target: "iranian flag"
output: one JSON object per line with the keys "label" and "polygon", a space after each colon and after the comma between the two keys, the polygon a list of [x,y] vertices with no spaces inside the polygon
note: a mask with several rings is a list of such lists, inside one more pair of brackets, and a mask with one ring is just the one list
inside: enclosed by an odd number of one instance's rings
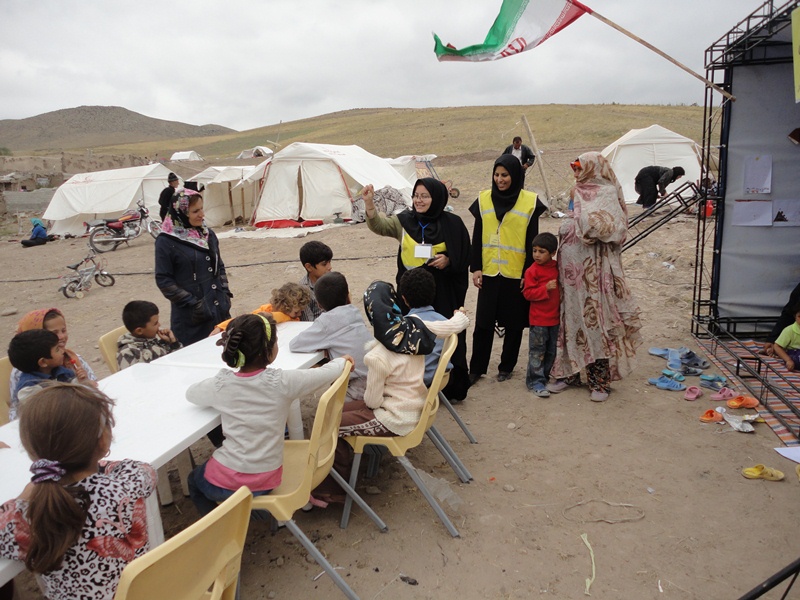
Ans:
{"label": "iranian flag", "polygon": [[576,0],[503,0],[500,11],[483,43],[457,49],[450,44],[444,45],[435,33],[435,52],[439,61],[488,61],[495,60],[530,50],[572,23],[585,13],[592,13],[591,9]]}

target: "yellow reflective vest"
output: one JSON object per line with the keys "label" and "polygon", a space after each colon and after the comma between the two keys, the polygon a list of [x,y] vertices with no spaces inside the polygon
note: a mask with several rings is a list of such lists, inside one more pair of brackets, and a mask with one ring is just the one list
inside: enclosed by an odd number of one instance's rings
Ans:
{"label": "yellow reflective vest", "polygon": [[[401,243],[401,247],[400,258],[401,262],[406,269],[412,269],[424,265],[429,259],[415,257],[415,247],[420,244],[404,231]],[[446,253],[446,246],[444,242],[433,245],[430,259],[434,257],[438,254]]]}
{"label": "yellow reflective vest", "polygon": [[491,196],[491,190],[483,190],[479,196],[479,205],[482,222],[482,275],[491,277],[499,275],[514,279],[522,279],[526,253],[525,242],[528,225],[536,207],[537,194],[522,189],[513,208],[505,214],[502,222],[498,222]]}

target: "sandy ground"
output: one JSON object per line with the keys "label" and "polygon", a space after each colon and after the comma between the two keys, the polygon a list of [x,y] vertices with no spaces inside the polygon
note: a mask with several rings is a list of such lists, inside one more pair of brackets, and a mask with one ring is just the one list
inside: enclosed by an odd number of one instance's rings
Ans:
{"label": "sandy ground", "polygon": [[[474,482],[462,485],[428,441],[412,452],[413,463],[434,477],[445,479],[464,504],[450,511],[462,537],[451,539],[400,466],[386,459],[377,478],[361,482],[380,491],[365,498],[390,526],[384,535],[357,509],[347,530],[339,530],[339,508],[297,514],[298,525],[316,542],[361,598],[580,598],[595,567],[591,596],[602,599],[694,598],[736,598],[796,558],[800,550],[795,524],[799,484],[792,464],[772,450],[781,443],[766,425],[756,425],[756,434],[747,435],[698,421],[698,415],[715,404],[706,398],[687,403],[679,392],[659,391],[645,383],[665,368],[665,361],[647,354],[648,346],[697,346],[688,331],[691,306],[695,227],[691,220],[669,225],[624,255],[629,278],[643,312],[644,340],[634,375],[614,384],[609,402],[590,403],[585,387],[545,399],[534,398],[523,385],[527,338],[512,380],[502,383],[484,377],[457,408],[480,442],[472,446],[445,412],[436,423],[474,475]],[[157,301],[168,321],[169,307],[153,283],[153,240],[142,238],[107,256],[109,270],[118,277],[114,288],[94,288],[81,300],[67,300],[58,293],[58,277],[85,253],[84,240],[68,240],[24,251],[17,243],[0,243],[2,309],[17,308],[18,314],[0,317],[0,346],[6,347],[21,314],[36,307],[59,306],[67,315],[71,346],[88,359],[100,376],[107,374],[96,343],[100,335],[119,325],[122,305],[133,298]],[[243,558],[242,598],[339,598],[335,586],[308,557],[300,545],[285,528],[272,536],[266,523],[252,523]],[[224,239],[221,244],[235,298],[234,313],[245,312],[267,300],[271,289],[302,276],[296,253],[306,239],[270,240]],[[334,268],[347,276],[355,299],[372,279],[394,280],[396,243],[372,235],[363,224],[313,234],[334,250]],[[161,511],[169,536],[197,518],[192,505],[181,497],[175,472],[171,479],[179,502]],[[776,483],[742,478],[741,469],[760,462],[786,472],[786,481]],[[20,577],[20,598],[40,598],[29,576]],[[211,449],[204,439],[193,447],[195,458],[204,461]],[[466,206],[472,191],[454,204],[471,229]],[[559,221],[545,218],[541,230],[557,231]],[[474,310],[476,292],[470,289],[466,308]],[[414,586],[400,579],[401,573],[418,581]],[[489,372],[496,368],[499,340]],[[592,551],[580,538],[586,533]]]}

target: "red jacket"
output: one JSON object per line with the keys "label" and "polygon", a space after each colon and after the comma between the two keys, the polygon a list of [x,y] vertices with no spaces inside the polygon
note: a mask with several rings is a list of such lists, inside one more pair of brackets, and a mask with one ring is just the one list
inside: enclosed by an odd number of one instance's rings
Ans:
{"label": "red jacket", "polygon": [[556,260],[552,260],[544,265],[533,264],[525,271],[524,276],[523,296],[531,303],[529,313],[529,325],[534,326],[553,326],[559,324],[560,295],[559,286],[552,290],[546,290],[546,284],[551,280],[558,280],[558,269]]}

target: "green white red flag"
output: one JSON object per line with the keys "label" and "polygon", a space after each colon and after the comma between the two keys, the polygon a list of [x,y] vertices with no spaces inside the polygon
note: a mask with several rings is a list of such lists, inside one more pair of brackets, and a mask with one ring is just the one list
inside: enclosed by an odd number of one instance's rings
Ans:
{"label": "green white red flag", "polygon": [[572,23],[585,13],[591,14],[593,10],[576,0],[503,0],[501,8],[483,43],[457,49],[450,44],[444,45],[435,33],[435,52],[439,61],[488,61],[495,60],[530,50]]}

